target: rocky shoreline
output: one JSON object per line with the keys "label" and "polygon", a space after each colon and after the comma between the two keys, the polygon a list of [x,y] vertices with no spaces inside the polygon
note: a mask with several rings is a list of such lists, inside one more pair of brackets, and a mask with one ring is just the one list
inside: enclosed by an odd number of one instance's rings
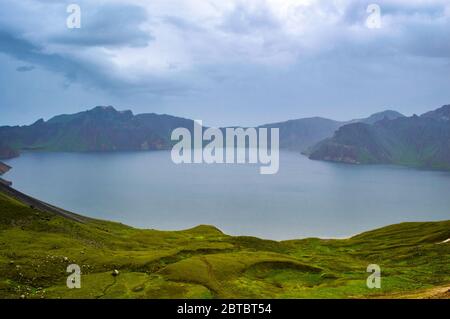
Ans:
{"label": "rocky shoreline", "polygon": [[[7,165],[2,162],[0,162],[0,176],[2,175],[11,169],[11,167]],[[13,185],[12,184],[12,182],[5,180],[1,178],[0,179],[0,184],[6,185],[9,186]]]}
{"label": "rocky shoreline", "polygon": [[11,167],[7,165],[2,162],[0,162],[0,175],[2,175],[11,169]]}

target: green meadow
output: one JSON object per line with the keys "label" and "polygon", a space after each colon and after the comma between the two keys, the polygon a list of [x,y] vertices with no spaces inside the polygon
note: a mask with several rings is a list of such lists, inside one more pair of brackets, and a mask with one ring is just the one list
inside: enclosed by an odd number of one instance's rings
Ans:
{"label": "green meadow", "polygon": [[[185,231],[163,231],[136,229],[122,224],[81,217],[71,218],[26,204],[0,191],[0,298],[263,298],[386,298],[449,297],[450,275],[450,221],[398,224],[358,235],[348,239],[327,240],[314,238],[278,242],[250,237],[234,237],[225,234],[215,227],[202,225]],[[68,289],[66,285],[67,274],[66,269],[70,263],[81,266],[81,289]],[[368,264],[378,264],[381,268],[381,289],[369,289],[366,284]],[[112,276],[115,269],[119,275]]]}

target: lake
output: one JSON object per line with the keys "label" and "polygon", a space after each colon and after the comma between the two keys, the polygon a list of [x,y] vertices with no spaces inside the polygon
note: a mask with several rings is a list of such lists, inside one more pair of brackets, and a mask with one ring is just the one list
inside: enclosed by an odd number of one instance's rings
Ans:
{"label": "lake", "polygon": [[280,171],[274,175],[259,175],[259,165],[180,164],[175,166],[168,151],[156,152],[90,153],[24,153],[21,157],[4,161],[14,168],[3,176],[13,182],[13,187],[32,196],[60,207],[91,217],[121,222],[135,227],[168,230],[186,229],[201,224],[212,224],[231,235],[246,235],[278,240],[311,237],[341,238],[386,225],[408,221],[430,221],[450,219],[450,172],[428,171],[392,166],[359,166],[313,161],[297,153],[280,152]]}

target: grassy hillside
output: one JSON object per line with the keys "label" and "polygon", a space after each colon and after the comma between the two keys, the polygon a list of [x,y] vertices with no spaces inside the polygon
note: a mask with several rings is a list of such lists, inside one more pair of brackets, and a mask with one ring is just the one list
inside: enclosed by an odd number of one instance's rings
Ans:
{"label": "grassy hillside", "polygon": [[[315,298],[406,297],[437,296],[447,297],[450,284],[450,242],[442,243],[450,237],[450,221],[427,223],[408,223],[391,226],[343,240],[304,239],[278,242],[249,237],[231,237],[211,226],[201,226],[183,231],[164,231],[135,229],[121,224],[68,215],[63,211],[37,202],[37,206],[31,205],[27,197],[23,198],[3,187],[0,191],[0,298],[235,298]],[[380,264],[382,271],[382,289],[369,290],[366,286],[366,266],[373,263]],[[66,267],[74,262],[82,268],[82,289],[66,289]],[[120,272],[118,276],[111,275],[114,268]]]}

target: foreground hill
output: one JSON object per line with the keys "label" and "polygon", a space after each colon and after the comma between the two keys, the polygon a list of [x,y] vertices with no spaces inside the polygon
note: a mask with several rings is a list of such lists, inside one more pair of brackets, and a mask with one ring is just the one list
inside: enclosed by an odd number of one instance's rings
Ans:
{"label": "foreground hill", "polygon": [[356,123],[343,126],[337,131],[333,137],[322,142],[311,149],[310,158],[315,159],[351,163],[374,164],[378,163],[387,164],[397,164],[425,168],[450,170],[450,104],[434,111],[426,113],[421,116],[404,117],[395,119],[385,119],[372,124]]}
{"label": "foreground hill", "polygon": [[[406,223],[387,227],[342,240],[307,239],[278,242],[249,237],[235,237],[227,235],[212,226],[201,226],[183,231],[164,231],[135,229],[121,224],[91,219],[70,213],[33,199],[8,187],[0,185],[0,298],[258,298],[349,298],[372,297],[449,297],[450,279],[450,221],[423,223]],[[371,290],[366,287],[366,266],[378,263],[382,270],[382,288]],[[77,263],[82,269],[81,289],[67,289],[66,284],[66,266]],[[119,271],[117,276],[112,275],[113,270]]]}
{"label": "foreground hill", "polygon": [[[176,128],[183,127],[193,131],[193,120],[166,115],[150,114],[141,114],[135,115],[130,111],[118,111],[110,106],[105,107],[99,106],[90,110],[74,114],[56,116],[47,121],[41,119],[29,126],[6,126],[0,127],[0,158],[9,158],[17,156],[21,150],[67,151],[74,152],[99,151],[124,151],[157,150],[169,149],[174,144],[170,139],[172,131]],[[372,122],[385,117],[391,118],[403,116],[395,111],[386,111],[372,115],[366,119],[362,119],[345,122],[341,122],[320,118],[310,118],[294,120],[260,126],[270,128],[275,127],[280,129],[280,147],[284,149],[303,151],[320,141],[331,136],[340,127],[350,122]]]}

